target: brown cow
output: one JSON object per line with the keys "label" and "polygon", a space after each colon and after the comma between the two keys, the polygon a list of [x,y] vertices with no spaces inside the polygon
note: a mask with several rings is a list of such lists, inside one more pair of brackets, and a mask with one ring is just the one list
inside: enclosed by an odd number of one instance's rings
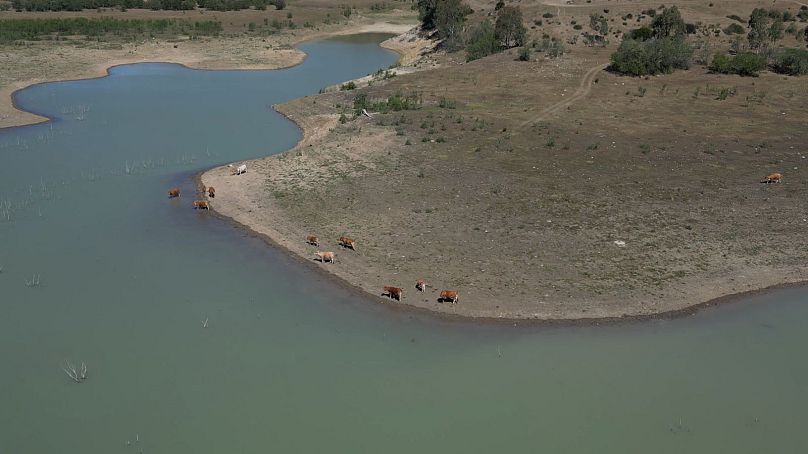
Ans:
{"label": "brown cow", "polygon": [[171,188],[168,192],[168,194],[169,198],[173,198],[181,196],[180,195],[180,189],[178,188]]}
{"label": "brown cow", "polygon": [[339,244],[345,248],[349,248],[353,250],[355,250],[355,241],[345,236],[341,236],[339,239]]}
{"label": "brown cow", "polygon": [[779,183],[781,182],[782,174],[780,173],[772,173],[764,178],[761,182],[762,183],[768,184],[775,183]]}
{"label": "brown cow", "polygon": [[426,289],[427,285],[424,280],[417,280],[416,283],[416,289],[422,292],[424,292]]}
{"label": "brown cow", "polygon": [[207,188],[208,196],[211,198],[215,198],[215,188],[212,186]]}
{"label": "brown cow", "polygon": [[202,209],[209,210],[210,206],[209,202],[201,200],[197,200],[193,202],[193,205],[194,209]]}
{"label": "brown cow", "polygon": [[400,301],[403,293],[403,289],[398,287],[388,286],[384,286],[382,295]]}
{"label": "brown cow", "polygon": [[312,235],[308,235],[306,238],[306,242],[311,245],[318,246],[319,246],[319,240],[317,236]]}
{"label": "brown cow", "polygon": [[318,251],[315,255],[322,263],[331,262],[332,264],[335,263],[335,253],[333,252],[328,252]]}
{"label": "brown cow", "polygon": [[448,301],[456,304],[459,300],[459,295],[457,291],[445,290],[440,293],[440,297],[438,299],[439,302],[444,302]]}

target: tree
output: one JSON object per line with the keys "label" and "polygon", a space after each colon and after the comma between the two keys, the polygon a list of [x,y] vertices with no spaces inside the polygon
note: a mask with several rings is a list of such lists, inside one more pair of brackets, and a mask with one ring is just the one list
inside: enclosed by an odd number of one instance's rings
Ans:
{"label": "tree", "polygon": [[422,24],[425,29],[432,29],[435,27],[434,18],[435,14],[436,6],[438,0],[417,0],[417,6],[419,13],[419,20],[421,20]]}
{"label": "tree", "polygon": [[473,28],[470,33],[466,48],[467,56],[467,61],[475,60],[495,53],[500,50],[500,46],[495,34],[493,25],[487,19]]}
{"label": "tree", "polygon": [[784,25],[783,20],[779,18],[776,18],[771,21],[768,32],[768,37],[769,41],[773,44],[777,41],[783,38],[784,32]]}
{"label": "tree", "polygon": [[522,12],[518,7],[510,6],[505,6],[499,12],[495,25],[495,32],[497,39],[504,44],[506,48],[524,45],[526,34],[526,29],[523,24]]}
{"label": "tree", "polygon": [[676,5],[669,8],[664,8],[662,12],[654,18],[651,27],[654,33],[655,38],[680,37],[686,34],[686,26]]}
{"label": "tree", "polygon": [[755,8],[751,14],[748,24],[750,29],[747,36],[750,48],[754,49],[758,49],[764,45],[769,34],[769,27],[768,23],[770,19],[765,9],[761,8]]}
{"label": "tree", "polygon": [[466,16],[470,15],[472,10],[460,0],[437,0],[436,6],[433,19],[434,25],[437,30],[438,37],[444,39],[444,43],[449,50],[453,50],[459,48]]}

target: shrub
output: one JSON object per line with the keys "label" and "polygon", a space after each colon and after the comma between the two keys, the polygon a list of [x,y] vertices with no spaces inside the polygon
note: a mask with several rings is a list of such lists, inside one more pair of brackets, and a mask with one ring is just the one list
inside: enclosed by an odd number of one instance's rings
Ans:
{"label": "shrub", "polygon": [[669,73],[676,69],[685,69],[689,67],[693,52],[693,48],[680,38],[655,38],[645,41],[639,41],[628,38],[623,40],[618,49],[611,57],[611,69],[620,73],[637,76],[650,75],[661,73]]}
{"label": "shrub", "polygon": [[530,61],[530,49],[527,47],[521,47],[518,53],[518,60],[521,61]]}
{"label": "shrub", "polygon": [[498,52],[500,49],[499,43],[496,37],[493,25],[487,19],[473,28],[467,41],[466,51],[467,53],[467,61],[472,61]]}
{"label": "shrub", "polygon": [[808,50],[792,48],[786,48],[788,49],[783,49],[776,53],[772,65],[772,70],[778,73],[796,76],[797,75],[804,75],[808,74]]}
{"label": "shrub", "polygon": [[738,34],[742,34],[745,32],[745,28],[737,23],[733,23],[723,29],[723,32],[728,35]]}
{"label": "shrub", "polygon": [[629,38],[635,40],[641,41],[645,41],[649,39],[653,36],[653,31],[648,27],[643,26],[637,29],[631,30],[629,34]]}
{"label": "shrub", "polygon": [[732,15],[728,15],[727,18],[734,20],[741,23],[745,23],[746,21],[739,16],[734,14]]}
{"label": "shrub", "polygon": [[757,77],[760,71],[766,68],[766,63],[765,58],[755,53],[745,52],[734,56],[730,56],[722,54],[716,54],[708,68],[711,72],[726,74],[735,74],[743,76],[750,76]]}

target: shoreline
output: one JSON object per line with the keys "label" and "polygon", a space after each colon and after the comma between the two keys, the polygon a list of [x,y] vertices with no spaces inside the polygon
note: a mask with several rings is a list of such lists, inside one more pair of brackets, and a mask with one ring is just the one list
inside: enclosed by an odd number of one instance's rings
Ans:
{"label": "shoreline", "polygon": [[[303,63],[308,56],[296,46],[302,43],[331,37],[370,33],[388,33],[396,36],[411,30],[413,26],[406,24],[395,24],[388,22],[375,22],[368,24],[355,24],[346,28],[333,31],[319,32],[297,37],[291,41],[292,49],[274,49],[273,52],[279,52],[280,61],[263,64],[248,64],[224,65],[214,60],[206,61],[204,53],[164,58],[161,54],[166,54],[169,48],[160,48],[154,58],[139,56],[113,59],[109,61],[97,63],[73,76],[69,72],[67,77],[57,78],[31,79],[12,83],[0,89],[0,131],[45,123],[55,120],[59,117],[50,117],[44,114],[25,109],[18,104],[17,97],[18,93],[24,90],[41,84],[90,80],[107,77],[112,69],[119,66],[147,63],[175,64],[191,70],[212,71],[268,71],[292,68]],[[401,55],[404,53],[395,47],[384,47]],[[9,124],[1,125],[6,120]]]}
{"label": "shoreline", "polygon": [[[630,324],[659,320],[674,320],[691,316],[708,309],[739,302],[750,297],[784,289],[804,287],[808,285],[808,280],[778,283],[773,285],[724,295],[678,309],[649,314],[641,314],[616,317],[560,318],[549,318],[543,319],[529,318],[477,316],[445,312],[386,299],[370,292],[329,271],[317,262],[292,251],[267,234],[256,231],[248,225],[241,223],[211,207],[209,211],[219,220],[234,228],[253,237],[261,239],[267,246],[280,251],[287,256],[338,286],[349,291],[373,304],[379,304],[387,310],[398,312],[405,312],[450,323],[460,323],[502,325],[510,325],[514,327],[556,326],[560,327],[571,326],[592,326]],[[211,169],[193,175],[194,186],[200,191],[205,186],[202,179]],[[283,154],[298,148],[296,146],[279,154]]]}
{"label": "shoreline", "polygon": [[[428,306],[420,302],[423,296],[415,292],[415,303],[389,301],[372,290],[377,287],[369,284],[371,276],[339,270],[335,272],[312,260],[310,256],[313,251],[308,247],[301,247],[302,236],[308,232],[288,230],[284,234],[285,219],[279,209],[266,208],[273,202],[244,200],[245,194],[256,194],[257,187],[244,188],[243,184],[249,184],[255,174],[259,180],[269,172],[274,159],[281,159],[303,151],[320,138],[322,132],[337,125],[337,118],[326,115],[300,116],[273,105],[275,111],[294,123],[301,131],[301,139],[295,146],[283,152],[249,161],[250,172],[237,183],[242,187],[233,186],[221,167],[215,167],[199,173],[194,180],[197,186],[231,187],[236,195],[226,206],[231,209],[219,210],[213,209],[217,217],[261,239],[270,246],[283,249],[285,253],[311,265],[322,275],[327,276],[340,286],[351,289],[360,297],[395,310],[405,310],[445,320],[476,323],[562,325],[589,325],[678,318],[691,315],[703,309],[737,301],[752,295],[782,288],[800,287],[808,284],[807,280],[785,281],[718,295],[681,307],[671,308],[670,304],[658,311],[621,315],[583,316],[552,316],[540,317],[533,314],[508,313],[502,316],[481,315],[470,311],[457,311],[451,306],[442,306],[433,302]],[[263,222],[249,215],[257,207],[272,214],[272,223]],[[710,296],[705,285],[695,285],[695,289]],[[691,299],[699,298],[691,294]],[[300,239],[294,233],[300,233]],[[337,254],[344,257],[349,254]],[[218,194],[220,201],[223,194]],[[736,278],[746,273],[739,273]]]}
{"label": "shoreline", "polygon": [[[800,287],[808,284],[806,280],[788,281],[722,295],[679,308],[643,314],[633,314],[617,316],[569,317],[551,317],[541,318],[529,315],[511,314],[499,317],[452,312],[413,304],[388,301],[369,290],[360,283],[350,282],[346,277],[338,275],[325,269],[285,244],[291,241],[275,231],[277,237],[257,231],[254,227],[214,209],[215,216],[251,234],[260,237],[269,246],[282,248],[286,254],[316,267],[321,275],[325,275],[335,283],[350,289],[363,297],[396,311],[405,310],[413,313],[455,322],[542,325],[593,325],[678,318],[691,315],[703,309],[733,302],[750,296],[784,288]],[[58,120],[36,112],[25,110],[17,103],[16,94],[26,88],[40,84],[95,79],[109,76],[111,70],[118,66],[142,63],[158,63],[175,64],[194,70],[239,71],[285,69],[302,63],[307,55],[295,47],[292,52],[300,57],[288,65],[263,68],[217,68],[195,67],[193,63],[172,61],[146,61],[142,59],[118,60],[103,68],[103,74],[94,76],[36,82],[14,90],[10,98],[12,106],[23,116],[34,116],[38,121],[0,127],[0,131]],[[287,155],[320,137],[309,127],[273,106],[274,110],[293,122],[301,131],[301,138],[295,146],[275,156]],[[323,33],[301,38],[296,44],[332,36],[350,35],[356,29],[358,33],[390,33],[389,29],[374,28],[378,23],[348,28],[335,33]],[[221,167],[216,167],[199,173],[194,178],[196,185],[201,186],[205,177]],[[325,124],[319,124],[319,131],[326,130],[331,123],[337,124],[335,118]],[[395,47],[380,45],[403,56],[403,52]],[[254,164],[269,158],[269,156],[249,161]],[[319,117],[320,123],[325,121],[324,115]],[[91,70],[96,71],[103,65],[98,65]],[[396,24],[380,24],[396,27]]]}

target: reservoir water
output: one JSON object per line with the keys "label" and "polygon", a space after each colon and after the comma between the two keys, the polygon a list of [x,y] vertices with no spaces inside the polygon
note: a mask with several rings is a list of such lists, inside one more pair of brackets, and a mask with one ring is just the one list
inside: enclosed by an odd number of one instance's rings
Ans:
{"label": "reservoir water", "polygon": [[[308,58],[300,66],[278,71],[200,71],[169,64],[140,64],[113,68],[108,78],[36,85],[17,94],[21,107],[56,118],[48,123],[0,132],[0,453],[361,453],[461,452],[680,453],[802,453],[808,451],[808,363],[805,356],[808,293],[804,288],[773,291],[681,319],[584,327],[479,325],[446,321],[388,310],[311,273],[305,266],[227,223],[190,208],[193,175],[211,166],[281,152],[299,140],[298,128],[271,109],[270,105],[317,92],[323,86],[371,73],[394,62],[397,56],[376,46],[381,36],[361,36],[302,44]],[[88,380],[75,384],[62,370],[65,361],[88,366]],[[178,184],[186,193],[180,200],[167,201],[166,190]]]}

